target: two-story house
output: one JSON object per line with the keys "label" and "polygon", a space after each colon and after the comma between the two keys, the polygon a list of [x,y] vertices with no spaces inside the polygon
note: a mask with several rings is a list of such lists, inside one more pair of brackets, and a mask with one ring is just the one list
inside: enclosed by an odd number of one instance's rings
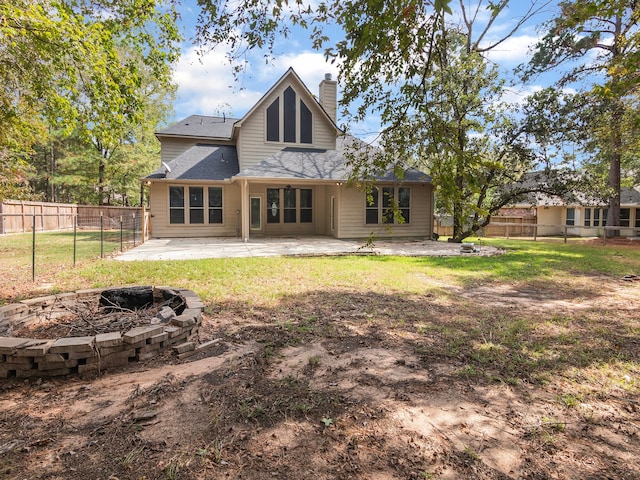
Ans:
{"label": "two-story house", "polygon": [[[400,181],[393,173],[379,177],[370,200],[361,189],[347,186],[350,172],[344,148],[356,139],[345,135],[336,124],[337,98],[337,82],[328,74],[320,84],[319,98],[315,98],[293,69],[289,69],[257,103],[240,119],[193,115],[156,133],[161,145],[162,166],[143,180],[149,189],[153,237],[209,237],[236,236],[246,240],[253,236],[323,235],[338,238],[366,238],[372,233],[380,237],[431,237],[433,225],[433,189],[429,176],[414,169],[407,170]],[[403,223],[389,213],[389,205],[396,205],[404,219]]]}

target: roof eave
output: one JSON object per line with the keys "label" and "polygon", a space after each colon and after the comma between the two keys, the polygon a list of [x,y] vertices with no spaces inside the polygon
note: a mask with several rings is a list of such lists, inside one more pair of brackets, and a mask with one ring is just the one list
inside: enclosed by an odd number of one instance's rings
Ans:
{"label": "roof eave", "polygon": [[243,117],[234,123],[234,130],[241,127],[243,122],[255,112],[268,96],[278,88],[285,80],[291,74],[301,86],[320,109],[324,116],[332,125],[336,129],[337,134],[342,135],[346,133],[338,127],[335,121],[331,118],[322,105],[317,99],[291,66],[288,69],[272,87],[265,93]]}
{"label": "roof eave", "polygon": [[219,141],[232,142],[234,137],[223,137],[201,136],[193,135],[177,134],[155,133],[155,135],[158,139],[163,138],[184,138],[189,139],[202,140],[210,142],[211,141]]}

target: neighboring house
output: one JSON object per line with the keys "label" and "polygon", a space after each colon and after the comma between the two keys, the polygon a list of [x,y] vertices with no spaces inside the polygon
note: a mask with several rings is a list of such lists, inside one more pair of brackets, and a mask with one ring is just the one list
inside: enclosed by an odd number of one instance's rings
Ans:
{"label": "neighboring house", "polygon": [[[603,232],[602,227],[606,226],[607,210],[607,203],[586,200],[567,202],[558,197],[551,197],[543,195],[537,195],[533,201],[517,205],[517,207],[524,207],[529,206],[535,213],[537,220],[537,234],[543,236],[562,235],[566,226],[568,235],[588,237],[601,236]],[[640,185],[633,188],[622,188],[621,197],[620,235],[625,236],[636,236],[640,234]]]}
{"label": "neighboring house", "polygon": [[[328,73],[320,84],[319,100],[315,98],[293,70],[289,69],[246,115],[239,119],[193,115],[155,134],[161,143],[162,166],[143,180],[149,189],[152,237],[191,237],[236,236],[247,240],[253,236],[323,235],[339,238],[365,238],[372,233],[381,237],[431,237],[433,225],[433,190],[430,177],[414,169],[407,170],[401,181],[393,173],[381,176],[373,193],[374,202],[370,205],[363,190],[346,186],[350,177],[344,148],[356,140],[343,134],[336,124],[337,84]],[[386,211],[392,197],[407,222],[398,224]]]}

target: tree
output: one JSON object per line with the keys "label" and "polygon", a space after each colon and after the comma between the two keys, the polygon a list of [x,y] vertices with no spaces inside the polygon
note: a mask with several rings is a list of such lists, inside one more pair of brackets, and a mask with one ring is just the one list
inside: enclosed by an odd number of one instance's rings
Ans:
{"label": "tree", "polygon": [[[229,42],[232,59],[242,55],[246,48],[272,48],[278,35],[289,35],[294,27],[308,28],[315,48],[324,49],[326,56],[338,62],[343,90],[342,107],[358,102],[352,115],[354,120],[362,120],[372,113],[379,115],[384,128],[379,139],[382,149],[365,149],[367,156],[354,152],[351,158],[355,178],[371,179],[391,166],[400,174],[405,166],[421,166],[429,169],[443,204],[454,218],[454,241],[460,241],[489,223],[492,214],[507,203],[533,189],[548,190],[549,183],[533,186],[530,181],[524,186],[523,175],[537,165],[536,158],[527,146],[525,123],[516,124],[499,101],[505,87],[485,57],[488,53],[500,45],[550,2],[533,2],[507,32],[497,37],[491,35],[492,28],[509,6],[509,0],[478,2],[470,9],[463,0],[458,3],[460,25],[454,24],[451,0],[365,0],[320,2],[316,7],[299,2],[289,9],[280,1],[226,2],[221,0],[203,3],[199,38],[210,44]],[[341,26],[344,36],[332,46],[322,28],[328,22]],[[484,25],[477,19],[487,17]]]}
{"label": "tree", "polygon": [[141,88],[142,71],[150,71],[157,82],[169,89],[171,84],[171,65],[177,58],[179,36],[176,23],[177,14],[173,1],[155,0],[0,0],[0,79],[4,88],[0,91],[1,121],[0,148],[6,148],[11,156],[30,154],[37,137],[32,125],[45,121],[52,129],[83,136],[108,147],[123,140],[132,126],[144,118],[144,92]]}
{"label": "tree", "polygon": [[583,92],[590,96],[602,113],[601,119],[606,127],[606,134],[602,135],[601,125],[591,132],[598,144],[591,142],[591,151],[596,159],[605,160],[608,164],[609,204],[607,226],[620,226],[620,197],[622,160],[629,151],[625,146],[624,129],[625,119],[629,119],[628,98],[638,93],[640,51],[638,47],[640,40],[640,3],[629,0],[575,0],[561,2],[557,16],[545,25],[547,33],[535,47],[535,53],[524,73],[525,80],[538,73],[568,65],[559,82],[560,87],[579,81],[587,82]]}
{"label": "tree", "polygon": [[[432,72],[418,83],[406,83],[402,86],[423,99],[423,103],[415,106],[410,112],[396,111],[397,118],[403,118],[383,133],[381,140],[384,148],[376,154],[374,165],[369,162],[370,155],[354,158],[360,176],[372,178],[383,168],[394,162],[402,170],[409,164],[429,171],[433,179],[440,208],[453,217],[453,233],[451,241],[459,242],[488,225],[492,217],[502,208],[516,201],[525,200],[529,194],[565,195],[581,177],[573,175],[566,158],[551,155],[542,147],[551,141],[555,126],[540,116],[541,94],[527,99],[518,118],[509,106],[501,101],[505,90],[504,81],[499,78],[497,68],[470,46],[468,33],[446,26],[438,43],[433,46]],[[567,110],[570,103],[560,104],[556,97],[555,118]],[[550,114],[551,103],[545,102],[546,113]],[[398,159],[409,159],[402,165],[398,165]],[[405,107],[401,102],[395,106]]]}

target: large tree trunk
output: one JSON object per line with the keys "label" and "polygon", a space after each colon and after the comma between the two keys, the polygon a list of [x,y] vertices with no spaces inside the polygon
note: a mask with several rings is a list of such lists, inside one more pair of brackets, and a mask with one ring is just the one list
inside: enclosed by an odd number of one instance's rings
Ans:
{"label": "large tree trunk", "polygon": [[[620,226],[620,203],[621,181],[621,151],[622,147],[621,130],[622,112],[619,100],[615,101],[613,107],[611,118],[611,147],[609,171],[609,186],[613,192],[609,200],[609,205],[607,217],[607,226]],[[620,230],[607,230],[607,236],[614,237],[620,235]]]}

